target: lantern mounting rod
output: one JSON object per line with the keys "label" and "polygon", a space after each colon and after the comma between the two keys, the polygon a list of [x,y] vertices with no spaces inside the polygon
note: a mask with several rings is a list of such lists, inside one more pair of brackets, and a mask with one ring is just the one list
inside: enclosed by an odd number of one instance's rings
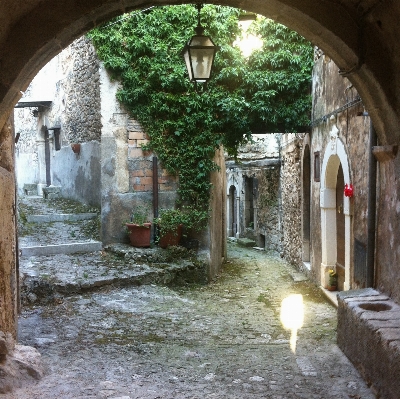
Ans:
{"label": "lantern mounting rod", "polygon": [[195,29],[196,34],[199,35],[203,35],[204,31],[204,29],[201,25],[201,18],[200,13],[203,6],[203,4],[199,3],[195,5],[198,11],[198,23],[196,28]]}

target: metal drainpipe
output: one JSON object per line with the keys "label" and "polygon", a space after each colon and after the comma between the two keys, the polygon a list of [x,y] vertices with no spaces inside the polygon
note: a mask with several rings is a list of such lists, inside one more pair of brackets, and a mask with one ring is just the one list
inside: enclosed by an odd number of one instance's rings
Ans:
{"label": "metal drainpipe", "polygon": [[[158,218],[158,202],[159,198],[158,183],[158,161],[157,157],[153,156],[152,162],[153,164],[153,212],[154,218]],[[157,227],[157,226],[154,225],[154,238],[155,240],[158,234]]]}
{"label": "metal drainpipe", "polygon": [[369,150],[369,168],[368,173],[369,177],[368,188],[368,211],[367,228],[368,228],[367,243],[366,287],[373,287],[375,278],[375,244],[376,222],[376,189],[377,167],[377,162],[372,152],[372,147],[377,146],[377,138],[375,129],[371,120],[370,124],[369,143],[370,152]]}

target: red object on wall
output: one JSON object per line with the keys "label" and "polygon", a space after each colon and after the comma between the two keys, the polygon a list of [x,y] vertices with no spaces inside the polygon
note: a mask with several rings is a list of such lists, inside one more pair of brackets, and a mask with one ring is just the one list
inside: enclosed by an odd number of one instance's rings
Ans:
{"label": "red object on wall", "polygon": [[353,197],[354,192],[353,187],[353,185],[351,184],[345,184],[344,189],[344,194],[345,196],[350,198]]}

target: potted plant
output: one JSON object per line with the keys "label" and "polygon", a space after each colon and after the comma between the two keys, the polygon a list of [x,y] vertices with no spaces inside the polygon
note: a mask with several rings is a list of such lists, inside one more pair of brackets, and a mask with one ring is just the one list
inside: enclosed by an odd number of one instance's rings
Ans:
{"label": "potted plant", "polygon": [[329,272],[329,280],[327,289],[330,291],[336,291],[337,289],[337,283],[338,277],[336,271],[332,269],[330,269]]}
{"label": "potted plant", "polygon": [[142,206],[138,206],[133,209],[131,214],[130,221],[125,224],[128,231],[129,236],[130,240],[132,246],[139,247],[149,247],[151,239],[151,222],[148,221],[148,208]]}
{"label": "potted plant", "polygon": [[158,218],[153,221],[157,224],[159,231],[159,245],[161,248],[165,248],[168,246],[178,245],[182,235],[182,228],[185,221],[185,216],[180,209],[162,209]]}

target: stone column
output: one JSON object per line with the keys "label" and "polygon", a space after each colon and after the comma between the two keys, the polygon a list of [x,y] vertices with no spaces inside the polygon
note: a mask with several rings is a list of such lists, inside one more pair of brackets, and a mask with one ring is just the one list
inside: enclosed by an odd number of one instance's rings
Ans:
{"label": "stone column", "polygon": [[45,142],[44,127],[42,121],[41,112],[39,114],[37,125],[37,139],[36,139],[38,155],[38,175],[39,181],[37,185],[38,195],[41,196],[43,195],[43,188],[47,186],[46,181],[46,167],[45,146]]}
{"label": "stone column", "polygon": [[[236,222],[237,220],[236,227],[236,238],[240,238],[240,228],[241,224],[240,219],[240,196],[237,196],[236,199],[237,203],[236,212]],[[240,189],[238,186],[238,192],[240,192],[239,189]]]}

